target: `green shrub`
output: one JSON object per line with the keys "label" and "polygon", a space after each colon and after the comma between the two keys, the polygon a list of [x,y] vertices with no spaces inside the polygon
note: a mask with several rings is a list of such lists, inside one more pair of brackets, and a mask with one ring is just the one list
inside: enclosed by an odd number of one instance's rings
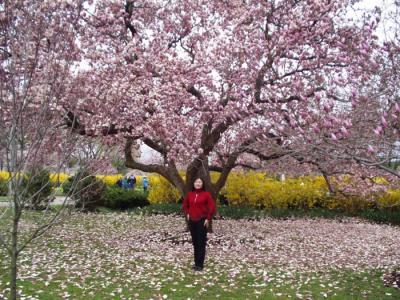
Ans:
{"label": "green shrub", "polygon": [[22,181],[22,188],[26,189],[26,193],[24,193],[23,197],[29,200],[28,203],[29,208],[37,210],[38,209],[43,209],[54,199],[51,197],[52,191],[52,185],[50,179],[50,174],[48,170],[44,169],[38,169],[34,171],[29,173],[27,173],[24,177]]}
{"label": "green shrub", "polygon": [[367,209],[360,212],[359,215],[364,218],[378,223],[385,223],[397,225],[400,225],[400,209],[390,209],[384,208],[386,209],[375,210],[377,209]]}
{"label": "green shrub", "polygon": [[142,191],[132,190],[127,190],[117,186],[112,186],[107,188],[104,194],[104,206],[109,208],[116,209],[125,209],[138,207],[142,207],[148,205],[149,203],[147,199],[147,193]]}
{"label": "green shrub", "polygon": [[94,211],[98,206],[104,206],[104,193],[106,189],[105,183],[89,173],[88,171],[84,170],[79,170],[76,175],[69,178],[63,185],[63,190],[65,194],[70,196],[75,202],[75,207],[83,210],[84,211]]}
{"label": "green shrub", "polygon": [[7,181],[0,178],[0,196],[7,196],[8,192],[8,188]]}

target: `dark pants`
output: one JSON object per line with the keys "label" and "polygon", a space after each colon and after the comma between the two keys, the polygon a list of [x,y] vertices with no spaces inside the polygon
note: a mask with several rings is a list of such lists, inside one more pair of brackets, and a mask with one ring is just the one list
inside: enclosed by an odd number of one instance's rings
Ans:
{"label": "dark pants", "polygon": [[207,233],[207,229],[204,225],[205,219],[200,219],[199,221],[195,221],[189,220],[188,225],[189,223],[189,229],[191,234],[193,246],[194,246],[194,256],[195,264],[198,268],[199,267],[203,268],[204,264],[206,248]]}

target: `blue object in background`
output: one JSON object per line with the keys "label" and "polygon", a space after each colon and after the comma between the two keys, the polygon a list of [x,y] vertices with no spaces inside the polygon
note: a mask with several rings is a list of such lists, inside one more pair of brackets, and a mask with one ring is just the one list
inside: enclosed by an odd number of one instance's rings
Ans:
{"label": "blue object in background", "polygon": [[142,178],[142,182],[143,190],[146,191],[147,191],[149,184],[148,178],[145,176]]}

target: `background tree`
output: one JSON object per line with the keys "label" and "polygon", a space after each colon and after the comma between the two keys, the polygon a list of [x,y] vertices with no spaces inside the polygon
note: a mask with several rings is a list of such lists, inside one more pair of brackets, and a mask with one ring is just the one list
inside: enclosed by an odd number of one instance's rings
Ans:
{"label": "background tree", "polygon": [[[49,210],[52,195],[49,188],[51,184],[48,174],[39,170],[50,167],[54,170],[59,171],[78,145],[78,141],[70,131],[61,130],[60,121],[64,114],[63,103],[67,91],[66,87],[80,57],[76,36],[80,29],[79,20],[83,5],[83,1],[11,1],[0,1],[0,152],[4,161],[4,166],[11,176],[8,182],[9,205],[0,208],[0,244],[10,260],[10,299],[17,299],[18,257],[31,241],[45,233],[62,216],[65,201],[59,210]],[[38,199],[46,199],[40,211],[27,219],[27,209],[38,208]],[[29,230],[22,232],[21,226],[23,221]]]}
{"label": "background tree", "polygon": [[[362,116],[364,120],[369,119],[373,125],[374,129],[369,136],[370,141],[366,143],[369,155],[362,155],[350,153],[353,159],[362,164],[376,167],[389,173],[393,176],[400,178],[400,171],[395,169],[400,159],[400,108],[399,79],[400,39],[399,35],[400,23],[400,5],[399,1],[385,0],[383,7],[380,38],[382,45],[382,51],[375,54],[379,60],[379,68],[377,73],[373,75],[364,87],[363,92],[366,98],[370,99],[370,111],[366,111],[364,116]],[[372,122],[371,118],[372,116],[376,117]]]}
{"label": "background tree", "polygon": [[[338,104],[335,108],[335,113],[322,116],[326,127],[315,127],[313,137],[304,142],[303,148],[308,149],[309,156],[308,161],[319,164],[333,165],[338,173],[342,168],[344,173],[358,174],[361,178],[378,172],[371,169],[377,169],[381,170],[380,174],[385,174],[394,181],[398,181],[400,174],[395,168],[400,159],[400,141],[399,128],[400,104],[398,90],[398,58],[399,41],[398,37],[399,11],[399,3],[391,1],[384,1],[383,19],[379,27],[381,47],[371,50],[378,67],[375,72],[364,80],[357,89],[359,95],[358,100],[359,105],[352,105],[348,107]],[[340,126],[336,120],[347,119],[347,126]],[[365,187],[360,187],[360,193],[365,192]],[[333,135],[333,139],[328,138],[331,131]],[[334,129],[329,131],[328,127]]]}

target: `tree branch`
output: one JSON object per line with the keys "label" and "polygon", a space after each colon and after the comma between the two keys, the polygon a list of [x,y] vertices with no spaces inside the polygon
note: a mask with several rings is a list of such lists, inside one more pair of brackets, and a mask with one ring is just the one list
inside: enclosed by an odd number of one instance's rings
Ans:
{"label": "tree branch", "polygon": [[[80,122],[78,117],[71,111],[67,110],[66,114],[63,117],[65,122],[57,126],[65,126],[72,129],[74,133],[84,136],[89,136],[94,137],[98,135],[92,130],[87,130],[84,124]],[[132,125],[126,128],[116,128],[116,124],[111,124],[108,126],[103,126],[99,134],[103,136],[111,135],[115,135],[121,133],[131,133],[133,129]],[[134,137],[137,138],[139,137]]]}
{"label": "tree branch", "polygon": [[365,165],[370,166],[376,167],[385,171],[395,176],[400,178],[400,174],[394,170],[390,168],[383,165],[382,162],[373,162],[369,160],[362,158],[354,156],[352,158],[357,162]]}
{"label": "tree branch", "polygon": [[160,144],[154,141],[149,138],[144,138],[146,139],[143,139],[144,144],[145,144],[154,150],[163,155],[166,155],[167,151],[164,145],[160,145]]}
{"label": "tree branch", "polygon": [[161,175],[165,177],[166,178],[168,178],[168,174],[167,169],[165,166],[156,164],[143,164],[136,161],[135,160],[132,155],[131,149],[133,144],[133,138],[128,137],[126,139],[124,152],[125,154],[125,166],[133,169],[137,169],[146,172],[153,172]]}
{"label": "tree branch", "polygon": [[239,155],[238,153],[235,153],[229,156],[225,166],[222,170],[222,171],[216,183],[212,185],[214,190],[215,190],[219,191],[225,184],[229,174],[231,171],[235,166],[236,161]]}
{"label": "tree branch", "polygon": [[132,17],[134,5],[134,1],[132,0],[126,0],[125,8],[125,12],[128,14],[124,17],[124,22],[127,29],[131,32],[132,36],[133,38],[137,32],[135,28],[130,21],[131,16]]}
{"label": "tree branch", "polygon": [[189,86],[191,87],[186,88],[186,91],[197,98],[197,99],[202,100],[203,100],[203,96],[201,95],[200,91],[195,88],[194,85]]}
{"label": "tree branch", "polygon": [[261,160],[266,161],[277,159],[287,155],[291,152],[289,151],[287,152],[275,153],[268,155],[266,155],[254,149],[245,149],[243,152],[255,155],[256,156],[261,159]]}

